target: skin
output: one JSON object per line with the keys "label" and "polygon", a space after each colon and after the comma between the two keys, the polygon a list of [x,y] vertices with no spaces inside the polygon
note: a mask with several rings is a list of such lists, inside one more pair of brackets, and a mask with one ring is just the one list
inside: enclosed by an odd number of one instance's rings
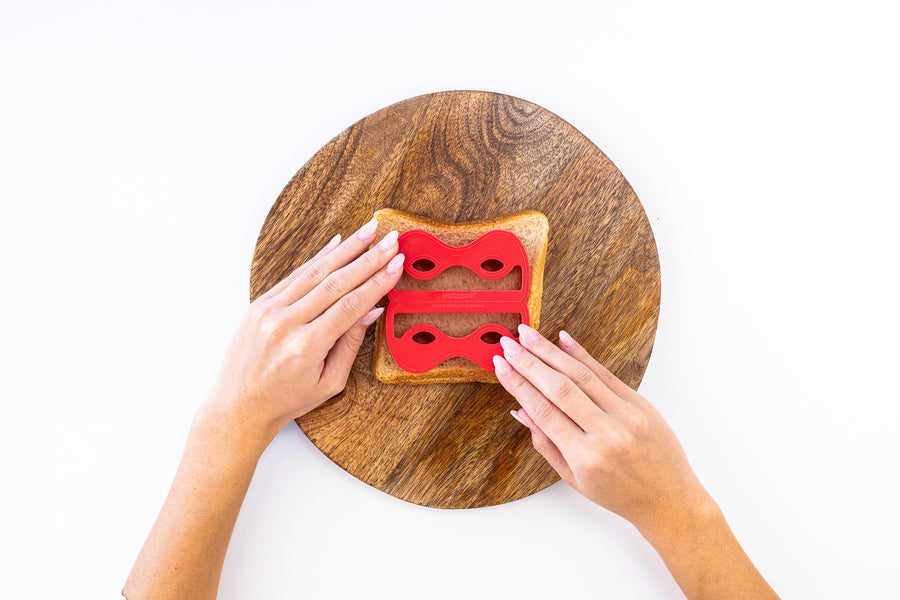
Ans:
{"label": "skin", "polygon": [[397,282],[402,271],[403,254],[397,254],[396,232],[389,233],[372,250],[366,250],[375,239],[374,219],[341,244],[337,236],[317,255],[252,303],[229,347],[215,387],[195,416],[181,463],[163,507],[133,567],[122,592],[128,599],[215,599],[222,566],[234,525],[257,463],[264,449],[283,426],[342,391],[368,325],[374,322],[384,309],[372,308]]}
{"label": "skin", "polygon": [[[280,429],[342,391],[368,326],[380,316],[382,308],[371,308],[399,281],[404,257],[398,253],[395,231],[368,250],[375,237],[376,222],[372,221],[342,243],[336,237],[315,256],[251,304],[230,345],[216,384],[194,418],[184,453],[169,494],[121,592],[127,599],[215,599],[223,562],[232,531],[259,457]],[[494,358],[499,382],[523,407],[511,414],[531,431],[534,446],[566,482],[590,500],[628,519],[658,552],[688,598],[777,598],[736,541],[719,509],[692,471],[682,448],[663,418],[644,398],[617,379],[562,330],[558,348],[531,328],[520,326],[521,346],[508,337],[501,340],[505,356]]]}
{"label": "skin", "polygon": [[765,599],[778,597],[749,559],[725,521],[722,512],[695,475],[678,440],[657,410],[642,396],[615,377],[566,332],[560,330],[558,347],[531,328],[521,324],[518,331],[521,345],[508,337],[501,338],[503,356],[494,356],[495,371],[502,385],[522,406],[511,415],[531,431],[533,445],[566,482],[585,497],[630,521],[659,554],[689,600],[730,598]]}

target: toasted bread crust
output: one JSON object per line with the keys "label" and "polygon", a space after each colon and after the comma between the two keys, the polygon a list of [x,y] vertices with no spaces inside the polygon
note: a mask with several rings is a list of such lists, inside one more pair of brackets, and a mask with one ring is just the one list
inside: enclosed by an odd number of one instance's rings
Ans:
{"label": "toasted bread crust", "polygon": [[[530,283],[527,304],[532,328],[539,328],[544,268],[548,244],[549,222],[543,213],[532,210],[521,211],[498,219],[474,221],[462,223],[448,223],[391,208],[384,208],[375,212],[374,216],[378,222],[377,240],[392,229],[402,232],[412,229],[424,229],[448,244],[459,246],[469,243],[489,231],[497,229],[511,231],[521,240],[528,256],[530,271]],[[499,383],[495,375],[465,358],[455,357],[424,373],[416,374],[405,371],[396,364],[387,346],[385,323],[383,318],[377,322],[374,362],[375,375],[382,383],[408,383],[413,384],[459,382],[474,382]]]}

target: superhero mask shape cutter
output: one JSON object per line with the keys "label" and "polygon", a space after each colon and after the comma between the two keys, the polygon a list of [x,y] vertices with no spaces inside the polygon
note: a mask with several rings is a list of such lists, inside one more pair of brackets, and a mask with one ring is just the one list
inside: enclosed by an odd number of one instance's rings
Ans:
{"label": "superhero mask shape cutter", "polygon": [[503,335],[513,338],[518,342],[518,338],[500,324],[486,323],[464,337],[451,337],[432,324],[422,323],[414,325],[399,337],[395,336],[394,317],[399,313],[517,313],[525,325],[530,324],[527,300],[530,283],[528,258],[524,246],[515,234],[504,230],[492,230],[467,245],[458,247],[447,244],[424,230],[417,229],[404,232],[398,238],[399,252],[405,255],[404,270],[411,277],[422,280],[434,278],[450,266],[465,266],[481,277],[492,280],[500,279],[518,266],[521,270],[521,288],[516,290],[391,290],[388,294],[389,303],[386,310],[386,331],[388,348],[399,367],[410,373],[424,373],[449,358],[459,356],[467,358],[490,372],[495,372],[492,356],[503,352],[498,339]]}

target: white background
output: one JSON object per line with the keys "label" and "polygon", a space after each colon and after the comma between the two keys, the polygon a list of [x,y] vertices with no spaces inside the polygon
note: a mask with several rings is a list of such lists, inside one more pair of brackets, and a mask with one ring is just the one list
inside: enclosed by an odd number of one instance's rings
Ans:
{"label": "white background", "polygon": [[[559,3],[295,3],[58,3],[5,1],[0,10],[0,397],[2,597],[116,597],[170,485],[193,413],[211,386],[223,351],[247,304],[249,268],[257,232],[281,188],[316,150],[354,121],[389,104],[422,93],[453,89],[497,90],[537,102],[575,125],[610,156],[636,189],[652,222],[662,264],[662,310],[656,345],[641,390],[667,418],[752,559],[784,598],[899,597],[900,522],[897,518],[900,397],[895,386],[898,357],[900,98],[897,4],[892,2],[616,3],[591,9]],[[680,593],[656,555],[631,526],[559,484],[523,501],[488,509],[443,512],[404,503],[362,484],[326,460],[292,424],[280,433],[262,459],[238,521],[220,587],[220,598],[539,598],[546,597],[679,598]]]}

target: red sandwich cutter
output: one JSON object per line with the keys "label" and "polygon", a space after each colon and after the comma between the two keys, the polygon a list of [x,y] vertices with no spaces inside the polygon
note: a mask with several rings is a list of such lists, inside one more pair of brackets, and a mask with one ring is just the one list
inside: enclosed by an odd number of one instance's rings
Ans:
{"label": "red sandwich cutter", "polygon": [[498,339],[504,335],[519,341],[517,337],[500,324],[488,323],[461,338],[449,336],[434,325],[425,323],[414,325],[398,338],[395,334],[394,316],[401,313],[518,313],[523,324],[529,325],[529,312],[526,302],[530,286],[528,257],[523,245],[517,236],[506,230],[492,230],[467,245],[458,247],[447,244],[424,230],[417,229],[404,232],[398,237],[399,253],[405,254],[404,269],[409,276],[422,280],[433,278],[451,266],[465,266],[484,279],[501,279],[517,266],[521,269],[521,288],[516,290],[391,290],[388,294],[389,303],[386,310],[386,331],[388,348],[397,364],[407,372],[420,373],[430,370],[451,357],[460,356],[469,359],[490,372],[494,372],[493,355],[503,353]]}

